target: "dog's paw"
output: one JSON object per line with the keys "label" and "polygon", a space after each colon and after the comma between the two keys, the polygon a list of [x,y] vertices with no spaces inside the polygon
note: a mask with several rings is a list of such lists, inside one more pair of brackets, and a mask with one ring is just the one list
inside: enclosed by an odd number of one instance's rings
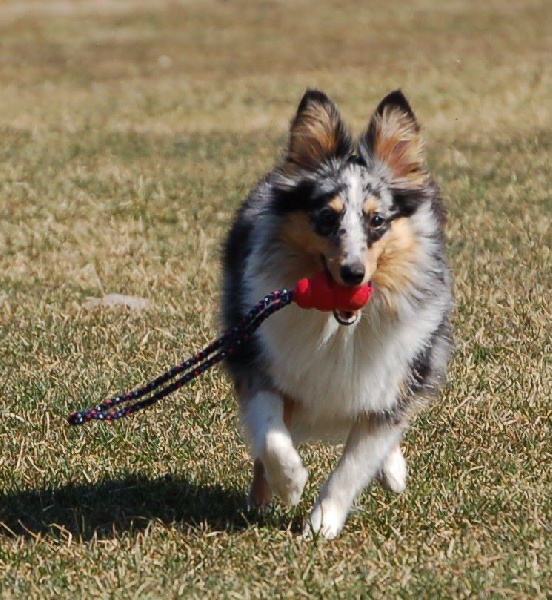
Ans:
{"label": "dog's paw", "polygon": [[308,478],[308,471],[302,464],[298,456],[298,461],[286,461],[286,465],[280,465],[274,469],[267,465],[267,474],[269,483],[274,493],[281,498],[284,503],[293,506],[297,505],[300,501],[304,487]]}
{"label": "dog's paw", "polygon": [[389,491],[399,494],[405,490],[408,471],[406,461],[402,453],[400,446],[396,446],[386,458],[378,475],[378,479],[383,488]]}
{"label": "dog's paw", "polygon": [[322,501],[317,501],[305,525],[303,532],[303,539],[309,539],[318,536],[318,535],[328,540],[333,539],[339,535],[344,525],[347,515],[347,511],[326,499]]}
{"label": "dog's paw", "polygon": [[304,487],[308,478],[308,471],[303,465],[300,457],[288,438],[273,433],[267,440],[263,457],[266,479],[272,491],[281,498],[283,502],[292,506],[298,504],[301,498]]}

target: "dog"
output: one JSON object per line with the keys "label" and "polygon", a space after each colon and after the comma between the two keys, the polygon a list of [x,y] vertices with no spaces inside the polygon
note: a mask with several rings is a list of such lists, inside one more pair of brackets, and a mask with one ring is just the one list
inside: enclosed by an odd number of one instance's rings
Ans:
{"label": "dog", "polygon": [[291,305],[270,318],[225,362],[238,396],[241,421],[254,458],[253,479],[249,496],[250,506],[264,508],[276,494],[285,504],[296,505],[300,500],[308,475],[296,447],[303,442],[322,440],[344,444],[343,455],[323,486],[305,526],[304,536],[337,537],[358,494],[375,478],[390,491],[400,493],[406,488],[407,466],[399,443],[412,417],[444,380],[451,347],[452,285],[444,238],[446,211],[437,185],[428,171],[420,125],[401,90],[393,91],[380,102],[361,137],[355,142],[334,103],[320,90],[307,90],[290,125],[288,146],[281,161],[258,184],[239,209],[223,246],[222,322],[227,329],[237,324],[255,303],[272,289],[292,288],[298,280],[323,271],[337,284],[354,287],[371,281],[374,289],[371,300],[359,311],[321,312]]}

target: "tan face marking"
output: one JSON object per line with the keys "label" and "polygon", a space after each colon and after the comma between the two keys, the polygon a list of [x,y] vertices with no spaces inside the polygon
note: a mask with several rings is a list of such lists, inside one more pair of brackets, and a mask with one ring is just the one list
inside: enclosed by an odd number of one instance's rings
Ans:
{"label": "tan face marking", "polygon": [[297,212],[289,215],[286,219],[282,227],[280,235],[283,241],[288,244],[297,251],[297,255],[296,260],[290,262],[288,266],[295,269],[288,272],[288,276],[292,279],[296,279],[307,276],[311,276],[316,272],[322,270],[324,265],[321,260],[321,255],[326,257],[332,254],[332,244],[328,239],[318,235],[312,228],[308,215],[301,212]]}
{"label": "tan face marking", "polygon": [[363,212],[366,214],[372,214],[378,212],[379,206],[379,204],[377,200],[374,196],[369,196],[364,200],[363,207]]}
{"label": "tan face marking", "polygon": [[326,205],[337,213],[341,213],[344,209],[344,204],[342,200],[339,196],[336,196]]}
{"label": "tan face marking", "polygon": [[375,285],[381,292],[390,309],[395,306],[394,297],[402,292],[412,283],[413,275],[413,269],[418,257],[418,244],[410,222],[407,218],[400,218],[392,222],[390,229],[381,239],[372,246],[371,250],[378,250],[377,267],[372,279]]}

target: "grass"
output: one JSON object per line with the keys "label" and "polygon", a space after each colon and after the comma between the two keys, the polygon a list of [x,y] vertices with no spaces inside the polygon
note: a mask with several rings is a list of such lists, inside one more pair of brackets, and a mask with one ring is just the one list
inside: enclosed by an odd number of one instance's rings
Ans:
{"label": "grass", "polygon": [[[69,0],[51,3],[5,2],[0,6],[0,138],[0,441],[0,588],[2,597],[226,597],[545,598],[550,591],[552,498],[550,435],[552,383],[550,290],[552,286],[550,163],[552,148],[552,71],[549,65],[551,5],[543,0],[490,2],[418,0],[412,3],[340,2],[144,2]],[[438,402],[419,418],[405,441],[411,476],[406,494],[395,498],[375,486],[366,491],[338,541],[305,543],[297,537],[302,521],[337,453],[324,445],[301,449],[311,475],[304,501],[293,511],[277,506],[261,519],[244,511],[251,466],[237,424],[230,382],[217,370],[151,410],[112,427],[97,425],[70,430],[64,420],[67,413],[151,378],[216,337],[220,244],[235,207],[280,154],[289,118],[305,87],[322,87],[339,103],[347,120],[360,130],[381,97],[396,86],[404,89],[425,128],[430,161],[450,209],[449,248],[456,281],[456,350],[447,386]],[[145,311],[101,307],[86,309],[87,300],[113,293],[136,295],[151,302]]]}

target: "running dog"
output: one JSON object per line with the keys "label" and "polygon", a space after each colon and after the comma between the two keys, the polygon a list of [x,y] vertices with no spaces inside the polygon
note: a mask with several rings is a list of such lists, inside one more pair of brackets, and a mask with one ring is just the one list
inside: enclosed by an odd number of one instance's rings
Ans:
{"label": "running dog", "polygon": [[333,102],[322,91],[308,90],[302,99],[290,127],[288,147],[281,162],[259,183],[240,208],[224,245],[222,319],[226,329],[237,324],[252,305],[267,293],[280,288],[292,289],[298,280],[322,271],[340,285],[357,286],[370,281],[375,290],[369,303],[359,311],[324,313],[291,305],[272,317],[226,361],[238,395],[242,423],[254,457],[253,481],[249,497],[250,506],[261,507],[271,502],[274,493],[291,506],[299,503],[308,474],[295,447],[304,441],[321,440],[345,444],[342,456],[323,487],[306,524],[304,535],[338,536],[356,497],[374,477],[386,488],[399,494],[406,486],[407,466],[399,444],[410,420],[443,380],[451,347],[450,320],[453,293],[443,231],[447,215],[438,188],[427,169],[419,124],[403,93],[394,90],[381,101],[360,138],[354,141]]}

